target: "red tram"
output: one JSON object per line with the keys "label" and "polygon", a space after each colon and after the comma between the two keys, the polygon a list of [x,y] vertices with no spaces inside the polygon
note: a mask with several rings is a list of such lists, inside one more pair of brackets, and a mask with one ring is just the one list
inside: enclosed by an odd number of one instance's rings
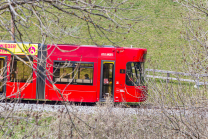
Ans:
{"label": "red tram", "polygon": [[[105,97],[111,97],[114,102],[141,102],[146,100],[147,96],[147,89],[144,83],[144,64],[147,51],[146,49],[136,48],[131,48],[107,46],[84,46],[60,44],[56,45],[49,45],[45,46],[38,44],[26,44],[4,43],[0,43],[0,47],[6,48],[11,51],[3,52],[5,50],[0,50],[0,63],[1,75],[5,75],[6,78],[1,79],[1,93],[6,92],[6,96],[10,98],[21,97],[25,99],[36,99],[56,101],[60,101],[64,100],[76,102],[92,102],[105,101]],[[16,48],[9,48],[9,46],[16,46]],[[25,61],[21,61],[22,58]]]}

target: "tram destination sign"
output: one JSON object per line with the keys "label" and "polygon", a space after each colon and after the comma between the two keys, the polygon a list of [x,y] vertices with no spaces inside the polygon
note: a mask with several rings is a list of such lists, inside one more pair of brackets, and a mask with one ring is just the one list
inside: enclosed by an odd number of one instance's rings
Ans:
{"label": "tram destination sign", "polygon": [[38,49],[38,44],[31,44],[27,43],[29,44],[15,43],[0,43],[0,47],[3,48],[4,48],[8,49],[9,51],[1,49],[0,50],[0,54],[10,54],[9,50],[10,52],[11,51],[13,53],[19,55],[17,54],[22,55],[22,54],[25,55],[23,54],[37,55]]}

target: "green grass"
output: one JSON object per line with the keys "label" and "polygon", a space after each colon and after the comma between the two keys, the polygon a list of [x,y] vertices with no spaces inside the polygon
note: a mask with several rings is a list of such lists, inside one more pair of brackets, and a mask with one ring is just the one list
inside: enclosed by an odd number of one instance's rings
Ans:
{"label": "green grass", "polygon": [[[138,31],[136,34],[133,30],[128,34],[124,35],[116,34],[106,34],[114,41],[123,41],[117,45],[124,47],[130,47],[130,46],[142,48],[147,48],[148,52],[147,58],[150,62],[147,62],[147,67],[151,66],[151,68],[161,69],[168,70],[172,70],[177,69],[175,65],[176,61],[180,63],[182,61],[181,50],[181,46],[184,46],[186,42],[182,39],[180,33],[183,29],[181,14],[187,12],[177,3],[175,3],[170,0],[151,0],[147,1],[143,0],[139,0],[135,1],[132,0],[128,1],[134,3],[134,8],[135,10],[122,13],[122,11],[118,11],[120,15],[124,15],[130,18],[137,16],[141,16],[141,21],[138,22],[133,29]],[[67,31],[73,30],[77,31],[72,35],[78,35],[84,38],[90,37],[89,36],[86,23],[70,15],[64,15],[60,14],[59,17],[62,19],[59,21],[59,25],[64,27],[65,25]],[[48,38],[46,43],[57,43],[80,44],[92,45],[95,43],[90,39],[76,39],[67,35],[64,35],[57,39]],[[28,24],[31,25],[27,30],[28,34],[24,33],[22,37],[23,37],[24,41],[41,42],[41,36],[40,32],[36,26],[29,22]],[[92,27],[92,34],[96,35],[95,41],[99,44],[106,44],[113,45],[104,37],[99,37],[96,32]],[[97,22],[102,26],[107,27],[112,24],[108,21],[101,19],[101,22]],[[60,33],[55,25],[51,25],[51,28],[54,28],[52,32],[56,35],[60,35]],[[32,22],[38,23],[33,15],[31,19]],[[58,11],[52,8],[51,7],[50,11],[56,12]],[[8,34],[5,39],[11,39]],[[178,66],[179,70],[182,71],[182,67]],[[0,28],[0,32],[6,33]],[[96,21],[99,18],[93,17]],[[6,18],[9,19],[8,13]],[[127,5],[123,5],[124,8]],[[122,31],[119,28],[118,31]],[[123,40],[124,36],[126,38]],[[80,13],[77,14],[81,15]],[[152,65],[150,64],[155,63]]]}

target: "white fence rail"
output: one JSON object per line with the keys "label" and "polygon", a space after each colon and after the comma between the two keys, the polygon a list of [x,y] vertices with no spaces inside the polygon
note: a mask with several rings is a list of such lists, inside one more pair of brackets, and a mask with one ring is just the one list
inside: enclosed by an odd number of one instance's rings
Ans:
{"label": "white fence rail", "polygon": [[[151,69],[147,69],[144,71],[148,72],[146,71],[157,72],[167,74],[167,76],[166,77],[162,76],[148,75],[145,76],[148,78],[155,78],[160,79],[167,80],[168,84],[170,80],[175,80],[187,82],[194,82],[197,86],[202,85],[208,85],[208,82],[200,82],[199,79],[201,77],[208,77],[208,74],[202,74],[186,73],[181,72],[169,71],[163,70]],[[187,76],[191,76],[195,78],[193,80],[189,79],[185,79],[177,78],[170,77],[170,74],[173,74]]]}

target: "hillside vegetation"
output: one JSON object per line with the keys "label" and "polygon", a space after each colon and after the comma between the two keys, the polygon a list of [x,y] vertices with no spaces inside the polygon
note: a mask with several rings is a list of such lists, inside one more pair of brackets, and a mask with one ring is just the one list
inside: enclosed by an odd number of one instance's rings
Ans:
{"label": "hillside vegetation", "polygon": [[[94,45],[96,41],[96,43],[100,44],[109,45],[116,45],[124,47],[130,47],[130,46],[142,48],[147,48],[148,52],[148,61],[146,67],[159,69],[170,70],[178,70],[183,71],[179,64],[178,66],[175,65],[176,61],[181,62],[182,60],[181,51],[181,47],[186,44],[183,38],[182,40],[180,32],[184,29],[182,24],[183,20],[181,15],[186,11],[179,4],[170,0],[151,0],[147,1],[143,0],[139,0],[135,1],[131,0],[127,3],[134,3],[133,10],[128,11],[123,14],[130,18],[136,17],[140,17],[140,21],[136,22],[134,27],[129,34],[108,34],[112,41],[121,43],[113,44],[107,40],[104,36],[100,37],[95,35],[97,31],[93,30],[90,32],[96,36],[94,41],[84,38],[89,38],[88,29],[86,23],[81,21],[78,19],[71,16],[64,16],[62,17],[61,13],[59,16],[62,20],[59,21],[60,27],[67,26],[65,30],[68,31],[73,31],[75,35],[81,36],[81,38],[76,38],[70,37],[66,35],[64,36],[60,35],[56,30],[57,27],[54,25],[53,33],[57,35],[56,42],[53,39],[49,38],[45,41],[48,43],[60,43]],[[42,42],[39,31],[35,24],[39,24],[37,20],[27,24],[34,24],[34,26],[30,26],[26,32],[22,37],[24,41],[29,42],[38,43]],[[0,27],[1,39],[6,40],[10,40],[10,35],[5,33]],[[108,21],[103,20],[103,26],[108,27],[106,26],[112,27]],[[55,13],[58,11],[54,9],[50,9],[50,11]],[[7,19],[9,19],[11,15],[7,14]]]}

